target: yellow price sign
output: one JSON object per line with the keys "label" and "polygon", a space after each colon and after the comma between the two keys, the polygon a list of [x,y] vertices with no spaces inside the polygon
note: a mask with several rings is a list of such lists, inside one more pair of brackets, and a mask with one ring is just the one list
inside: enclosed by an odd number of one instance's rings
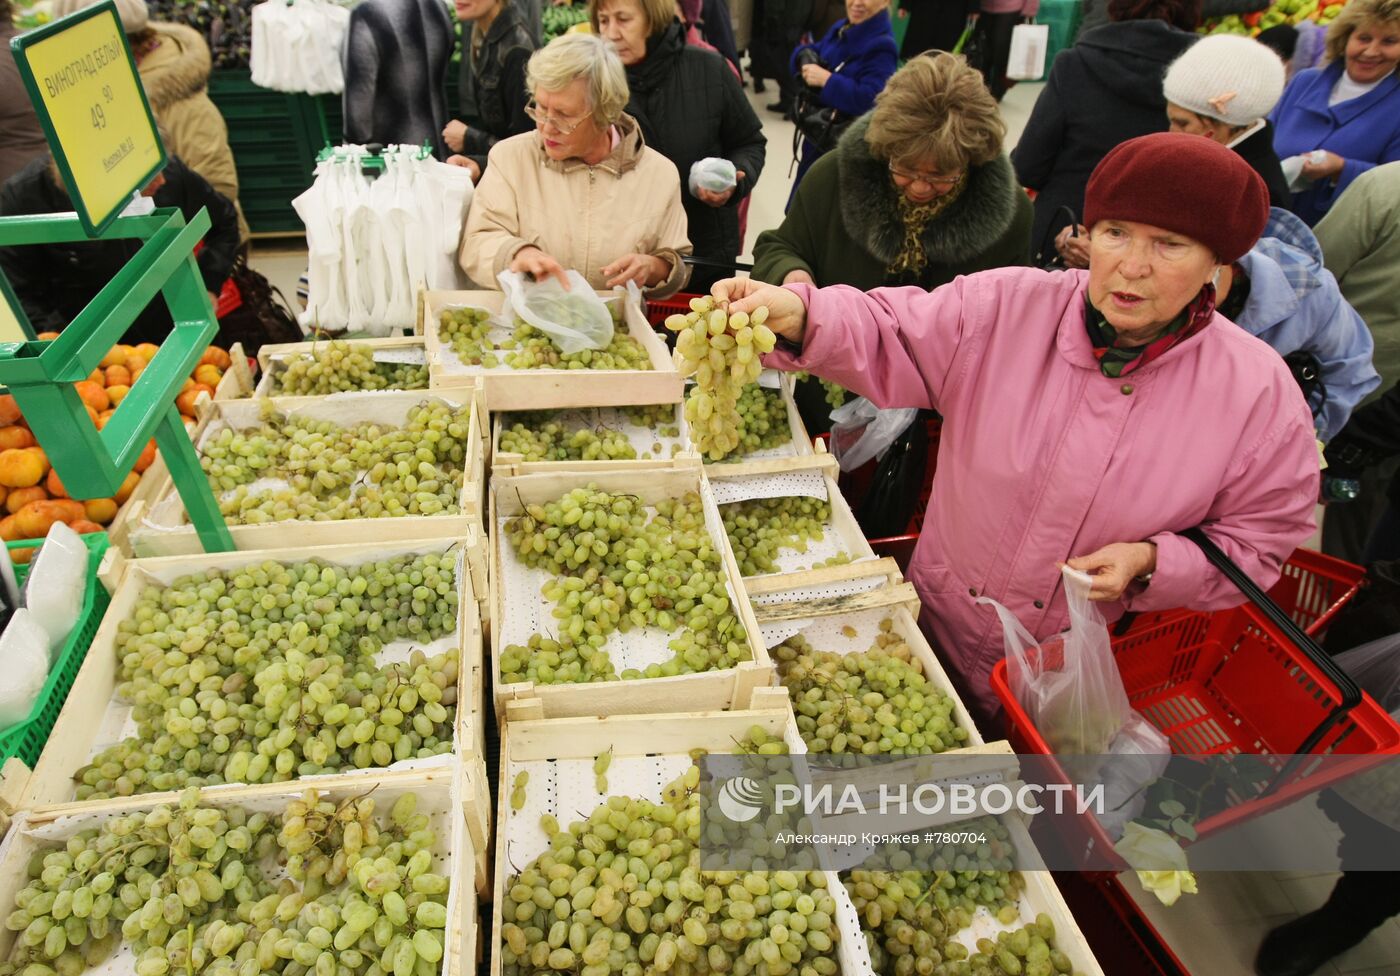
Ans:
{"label": "yellow price sign", "polygon": [[11,40],[16,60],[82,224],[89,234],[96,236],[121,213],[134,191],[143,188],[165,166],[166,156],[114,4],[109,0]]}
{"label": "yellow price sign", "polygon": [[0,343],[21,343],[31,340],[35,337],[23,309],[5,277],[3,271],[0,271]]}

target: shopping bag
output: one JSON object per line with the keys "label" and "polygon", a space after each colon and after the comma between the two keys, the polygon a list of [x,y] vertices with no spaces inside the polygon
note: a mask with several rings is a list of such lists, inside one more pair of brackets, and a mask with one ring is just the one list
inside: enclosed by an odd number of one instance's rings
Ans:
{"label": "shopping bag", "polygon": [[1014,695],[1054,752],[1075,755],[1107,755],[1115,739],[1127,728],[1137,741],[1132,751],[1138,754],[1147,750],[1142,743],[1160,743],[1160,753],[1169,755],[1170,747],[1165,737],[1132,710],[1112,652],[1107,625],[1089,598],[1093,580],[1087,574],[1065,567],[1061,576],[1068,603],[1070,622],[1068,631],[1037,643],[1010,610],[990,598],[981,597],[976,602],[989,604],[997,611],[1003,626],[1008,668],[1008,680]]}
{"label": "shopping bag", "polygon": [[1015,25],[1012,32],[1006,75],[1008,79],[1032,81],[1040,79],[1044,75],[1049,41],[1049,26],[1042,24],[1023,24]]}
{"label": "shopping bag", "polygon": [[577,271],[570,269],[567,273],[570,286],[567,291],[557,278],[550,276],[541,281],[529,282],[522,273],[504,271],[497,277],[505,296],[505,307],[512,309],[525,322],[548,335],[553,343],[565,354],[604,349],[611,343],[614,332],[614,322],[607,307]]}
{"label": "shopping bag", "polygon": [[872,460],[882,456],[918,415],[918,408],[879,409],[865,397],[858,397],[831,411],[831,451],[842,471],[852,471]]}
{"label": "shopping bag", "polygon": [[865,535],[871,538],[882,538],[906,532],[912,517],[920,504],[928,456],[928,433],[926,423],[916,419],[905,427],[884,452],[872,477],[869,489],[854,514]]}

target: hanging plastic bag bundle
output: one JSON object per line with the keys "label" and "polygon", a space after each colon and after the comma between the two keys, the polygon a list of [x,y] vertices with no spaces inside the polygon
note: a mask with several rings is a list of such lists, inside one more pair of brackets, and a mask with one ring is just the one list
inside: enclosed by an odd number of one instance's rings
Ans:
{"label": "hanging plastic bag bundle", "polygon": [[497,277],[505,296],[505,307],[511,309],[525,322],[544,333],[565,354],[605,349],[613,340],[614,322],[608,308],[577,271],[571,270],[566,273],[570,284],[567,290],[557,278],[551,276],[542,281],[531,282],[518,272],[503,272]]}

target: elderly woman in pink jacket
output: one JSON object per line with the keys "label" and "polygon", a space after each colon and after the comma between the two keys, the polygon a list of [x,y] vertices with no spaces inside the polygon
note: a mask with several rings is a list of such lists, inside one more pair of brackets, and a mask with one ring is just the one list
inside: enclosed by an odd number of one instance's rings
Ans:
{"label": "elderly woman in pink jacket", "polygon": [[1311,416],[1297,385],[1275,351],[1215,313],[1213,278],[1247,251],[1265,226],[1269,206],[1263,182],[1238,155],[1210,140],[1163,132],[1131,140],[1108,153],[1088,183],[1084,218],[1091,230],[1089,271],[992,270],[959,278],[935,290],[776,287],[741,278],[719,283],[713,293],[737,312],[768,305],[768,324],[785,340],[764,362],[833,380],[884,407],[933,408],[944,416],[937,479],[910,573],[924,604],[922,622],[956,670],[969,705],[987,722],[999,711],[988,678],[1004,647],[997,615],[975,599],[986,595],[1010,608],[1038,639],[1056,634],[1068,623],[1058,563],[1091,573],[1094,595],[1111,620],[1127,610],[1237,606],[1243,597],[1180,532],[1198,525],[1263,587],[1276,581],[1285,558],[1312,530],[1320,469]]}

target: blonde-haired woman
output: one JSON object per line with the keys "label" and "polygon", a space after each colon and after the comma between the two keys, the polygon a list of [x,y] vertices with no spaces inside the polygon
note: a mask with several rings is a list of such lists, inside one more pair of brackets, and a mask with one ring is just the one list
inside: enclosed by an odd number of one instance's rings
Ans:
{"label": "blonde-haired woman", "polygon": [[[976,270],[1029,264],[1033,209],[1003,150],[1006,126],[979,72],[960,55],[934,52],[918,56],[893,75],[876,99],[875,108],[852,124],[834,151],[819,158],[798,188],[782,225],[757,237],[753,277],[770,283],[845,284],[865,290],[886,285],[915,285],[930,290]],[[798,392],[805,419],[821,431],[830,424],[820,394],[804,383]]]}
{"label": "blonde-haired woman", "polygon": [[1276,130],[1274,145],[1280,158],[1303,157],[1302,176],[1311,181],[1307,188],[1294,194],[1291,209],[1311,225],[1319,220],[1356,177],[1380,164],[1400,160],[1400,77],[1395,70],[1400,61],[1400,0],[1350,0],[1328,29],[1325,66],[1301,72],[1293,78],[1270,117]]}
{"label": "blonde-haired woman", "polygon": [[637,122],[623,111],[630,96],[622,63],[607,42],[591,34],[566,34],[531,56],[525,80],[532,99],[526,110],[536,124],[536,131],[504,139],[491,149],[487,170],[476,190],[465,226],[460,256],[461,267],[480,287],[495,288],[497,274],[506,270],[563,280],[567,270],[577,270],[597,289],[633,281],[658,298],[679,291],[688,277],[682,257],[690,252],[675,165],[644,144]]}

